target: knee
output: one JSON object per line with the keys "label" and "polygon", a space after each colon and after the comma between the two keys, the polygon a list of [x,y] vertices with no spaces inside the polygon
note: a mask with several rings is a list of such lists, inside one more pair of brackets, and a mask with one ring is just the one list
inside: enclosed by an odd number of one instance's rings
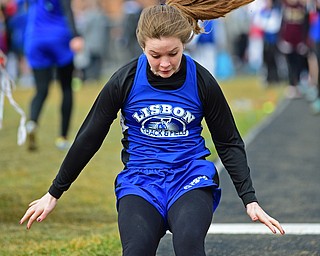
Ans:
{"label": "knee", "polygon": [[188,230],[190,231],[180,232],[176,234],[173,234],[173,244],[176,255],[181,255],[185,256],[189,255],[196,256],[200,256],[205,255],[205,251],[204,247],[205,241],[205,234],[202,233],[204,232],[198,232],[194,230]]}
{"label": "knee", "polygon": [[122,240],[123,256],[149,256],[156,255],[156,251],[157,245],[153,239],[148,238],[148,236],[139,234],[140,235],[135,235],[131,237],[127,237],[126,239]]}

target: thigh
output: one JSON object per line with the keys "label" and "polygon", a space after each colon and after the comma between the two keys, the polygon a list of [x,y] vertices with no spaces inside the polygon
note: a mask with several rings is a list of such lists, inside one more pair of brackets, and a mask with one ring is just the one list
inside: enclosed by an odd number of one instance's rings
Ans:
{"label": "thigh", "polygon": [[[168,212],[168,221],[169,227],[172,232],[179,232],[180,228],[193,230],[194,227],[198,227],[203,229],[205,233],[206,232],[211,223],[213,214],[213,201],[214,201],[212,189],[211,187],[206,187],[192,190],[186,193],[177,200],[171,207]],[[200,222],[202,225],[198,226]]]}
{"label": "thigh", "polygon": [[50,68],[44,68],[36,69],[38,68],[33,68],[33,73],[35,80],[36,84],[37,92],[44,95],[47,95],[49,86],[52,79],[52,72],[53,72],[52,68],[48,67]]}
{"label": "thigh", "polygon": [[71,90],[72,80],[73,77],[74,65],[72,61],[65,66],[57,67],[57,72],[58,78],[60,82],[61,87],[63,91],[67,90],[67,91]]}
{"label": "thigh", "polygon": [[155,255],[160,239],[165,233],[165,228],[164,221],[160,213],[151,204],[141,197],[133,195],[129,195],[120,199],[118,205],[118,222],[121,241],[123,249],[123,256],[134,255]]}
{"label": "thigh", "polygon": [[171,207],[168,212],[168,221],[169,227],[173,235],[173,243],[176,255],[205,255],[204,248],[204,243],[206,235],[211,223],[213,214],[213,192],[211,186],[206,188],[194,189],[181,196]]}

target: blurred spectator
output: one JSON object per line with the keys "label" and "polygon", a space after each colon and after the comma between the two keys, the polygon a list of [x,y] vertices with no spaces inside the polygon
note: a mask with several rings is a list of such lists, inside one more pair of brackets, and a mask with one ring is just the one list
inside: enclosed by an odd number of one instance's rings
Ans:
{"label": "blurred spectator", "polygon": [[316,73],[316,78],[314,82],[315,82],[317,86],[315,94],[316,96],[311,106],[312,110],[315,114],[320,114],[320,0],[314,0],[313,3],[314,3],[314,7],[311,11],[309,16],[310,24],[310,33],[309,33],[311,44],[311,48],[312,50],[315,54],[317,61],[316,65],[317,69],[315,73]]}
{"label": "blurred spectator", "polygon": [[13,0],[0,0],[1,20],[2,25],[1,32],[1,41],[2,39],[1,45],[1,49],[3,53],[7,54],[11,45],[11,38],[8,23],[11,18],[17,11],[17,5],[15,1]]}
{"label": "blurred spectator", "polygon": [[159,0],[125,0],[123,4],[123,15],[124,13],[123,21],[122,42],[123,50],[126,51],[127,55],[125,59],[125,63],[129,59],[135,58],[141,54],[142,50],[140,46],[137,41],[136,34],[136,30],[141,11],[145,8],[152,5],[160,4]]}
{"label": "blurred spectator", "polygon": [[27,24],[25,42],[25,53],[28,61],[33,71],[36,85],[36,91],[30,105],[30,117],[27,123],[28,141],[28,149],[33,150],[37,149],[36,136],[40,116],[43,106],[48,94],[49,86],[54,76],[54,70],[60,82],[62,91],[61,114],[61,120],[60,135],[55,142],[58,149],[67,149],[70,144],[67,138],[69,130],[71,116],[73,105],[73,97],[71,85],[74,70],[73,59],[73,51],[80,51],[83,47],[83,40],[77,33],[71,9],[71,0],[27,0],[28,8]]}
{"label": "blurred spectator", "polygon": [[[6,65],[6,69],[13,80],[25,86],[29,86],[33,85],[33,81],[31,71],[24,57],[23,51],[24,43],[24,36],[26,24],[26,9],[24,5],[20,1],[12,0],[1,1],[1,8],[3,21],[2,26],[3,29],[1,33],[2,41],[1,46],[1,50],[6,54],[7,60]],[[18,81],[19,78],[22,81]]]}
{"label": "blurred spectator", "polygon": [[267,84],[271,84],[279,82],[278,66],[278,62],[279,52],[277,46],[279,30],[280,30],[282,16],[280,7],[275,0],[265,0],[265,7],[260,11],[260,15],[258,15],[258,22],[263,32],[263,60],[265,68],[265,80]]}
{"label": "blurred spectator", "polygon": [[100,79],[102,74],[104,59],[107,54],[109,40],[108,29],[108,18],[101,8],[99,0],[83,0],[81,10],[78,10],[76,17],[76,23],[78,31],[82,36],[84,40],[85,44],[84,49],[80,52],[76,54],[74,61],[76,68],[82,71],[81,78],[85,81],[96,81]]}
{"label": "blurred spectator", "polygon": [[142,50],[136,39],[136,30],[141,11],[142,11],[143,7],[143,6],[139,1],[133,0],[128,0],[124,2],[123,9],[124,13],[123,30],[123,40],[124,48],[127,50],[129,59],[139,56],[142,52]]}
{"label": "blurred spectator", "polygon": [[237,71],[238,71],[246,67],[248,59],[247,53],[248,47],[248,38],[250,23],[250,18],[248,14],[247,6],[245,6],[235,10],[227,15],[225,19],[226,36],[229,40],[225,43],[231,42],[231,44],[227,46],[229,52],[233,55],[234,59],[234,64]]}
{"label": "blurred spectator", "polygon": [[232,56],[232,54],[230,48],[230,44],[228,44],[228,38],[226,24],[227,24],[225,19],[224,18],[221,18],[217,19],[214,25],[215,43],[216,51],[216,55],[214,73],[217,79],[221,80],[225,80],[230,78],[234,76],[235,72],[234,62]]}
{"label": "blurred spectator", "polygon": [[187,46],[188,51],[193,58],[202,65],[213,75],[215,75],[216,65],[216,31],[217,27],[216,25],[218,21],[216,20],[209,20],[207,21],[201,22],[200,26],[204,29],[205,33],[199,34],[200,35],[195,35],[191,42]]}
{"label": "blurred spectator", "polygon": [[0,15],[0,48],[3,53],[7,53],[7,49],[8,47],[7,45],[6,30],[5,16],[4,15],[3,8],[1,8]]}
{"label": "blurred spectator", "polygon": [[194,59],[202,65],[214,76],[218,79],[224,80],[229,78],[234,75],[234,71],[233,62],[228,48],[226,45],[226,30],[224,21],[221,19],[214,20],[209,20],[202,22],[200,22],[200,26],[204,29],[205,33],[195,35],[191,42],[187,44],[186,52],[190,54]]}
{"label": "blurred spectator", "polygon": [[4,29],[3,33],[4,37],[3,38],[5,42],[4,42],[2,50],[5,54],[7,57],[6,68],[10,76],[15,81],[18,73],[18,68],[17,61],[14,54],[13,50],[12,39],[12,30],[9,25],[14,16],[16,15],[17,11],[17,5],[15,1],[11,0],[7,0],[5,1],[1,1],[1,9],[3,17],[3,21]]}
{"label": "blurred spectator", "polygon": [[302,73],[308,68],[307,62],[308,46],[307,48],[308,25],[308,16],[304,0],[282,0],[282,6],[283,9],[282,14],[282,24],[280,32],[279,44],[278,45],[280,50],[286,57],[287,64],[288,68],[288,74],[289,84],[288,88],[287,93],[288,98],[295,98],[302,97],[298,87]]}
{"label": "blurred spectator", "polygon": [[28,64],[24,54],[24,44],[27,16],[27,7],[25,3],[20,0],[16,0],[15,4],[16,6],[16,10],[14,14],[10,18],[7,23],[8,29],[7,27],[8,34],[10,37],[10,45],[8,55],[8,66],[7,68],[10,75],[11,73],[12,78],[18,82],[20,86],[28,87],[34,85],[34,81],[33,77],[32,72]]}
{"label": "blurred spectator", "polygon": [[263,62],[263,31],[260,25],[260,15],[261,11],[265,4],[263,0],[257,0],[248,5],[248,10],[250,17],[251,22],[250,23],[248,42],[248,61],[249,71],[254,74],[258,73],[262,70]]}

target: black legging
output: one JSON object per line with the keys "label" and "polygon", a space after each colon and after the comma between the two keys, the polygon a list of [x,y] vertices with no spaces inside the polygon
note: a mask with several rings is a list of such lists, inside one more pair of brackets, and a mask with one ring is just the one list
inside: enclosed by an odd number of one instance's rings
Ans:
{"label": "black legging", "polygon": [[293,53],[287,54],[286,55],[286,59],[288,67],[288,74],[289,84],[292,86],[298,86],[300,80],[300,76],[302,72],[307,66],[307,61],[306,57],[299,54],[295,51],[291,52]]}
{"label": "black legging", "polygon": [[[66,138],[69,128],[71,115],[73,103],[73,99],[72,88],[71,86],[74,67],[72,62],[65,66],[57,68],[57,74],[61,87],[62,91],[61,114],[61,126],[60,135]],[[33,98],[31,103],[30,110],[30,120],[31,120],[37,123],[44,103],[47,97],[50,83],[53,77],[53,68],[45,68],[43,69],[33,69],[36,87],[36,93]]]}
{"label": "black legging", "polygon": [[[176,256],[205,256],[204,244],[206,235],[212,220],[213,212],[213,196],[211,188],[196,189],[186,193],[176,201],[168,211],[168,224],[173,236],[173,244]],[[161,238],[165,235],[165,223],[162,217],[155,207],[141,197],[133,195],[128,195],[119,200],[118,215],[118,222],[123,252],[123,256],[155,256]]]}

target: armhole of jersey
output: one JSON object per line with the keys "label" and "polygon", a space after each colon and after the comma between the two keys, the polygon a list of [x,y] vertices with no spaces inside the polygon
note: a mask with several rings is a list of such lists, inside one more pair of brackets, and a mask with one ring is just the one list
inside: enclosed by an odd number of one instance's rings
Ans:
{"label": "armhole of jersey", "polygon": [[[193,76],[195,80],[196,88],[195,87],[197,97],[201,106],[203,112],[204,114],[204,99],[202,96],[202,90],[200,90],[200,86],[203,87],[205,87],[203,83],[198,78],[198,71],[197,64],[194,59],[187,55],[184,56],[186,56],[186,60],[187,64],[186,67],[188,70],[189,65],[192,66],[193,66],[194,71],[194,76]],[[189,64],[187,63],[192,62]],[[189,70],[185,71],[188,72],[188,71]]]}
{"label": "armhole of jersey", "polygon": [[129,90],[130,91],[126,93],[124,97],[125,97],[124,102],[123,100],[124,104],[122,105],[126,105],[126,103],[130,97],[132,92],[133,91],[136,84],[136,81],[139,73],[139,69],[142,68],[143,68],[141,64],[143,60],[144,57],[145,59],[145,55],[143,54],[142,53],[138,59],[137,63],[136,70],[132,83],[132,85]]}
{"label": "armhole of jersey", "polygon": [[[197,65],[196,61],[195,63],[196,69],[197,87],[198,96],[200,101],[202,105],[204,116],[205,118],[205,110],[204,112],[205,106],[205,95],[207,90],[206,81],[204,77],[204,73],[201,71],[201,67],[200,64]],[[199,67],[200,65],[200,69],[198,69],[198,65]],[[201,77],[202,79],[199,78]]]}

